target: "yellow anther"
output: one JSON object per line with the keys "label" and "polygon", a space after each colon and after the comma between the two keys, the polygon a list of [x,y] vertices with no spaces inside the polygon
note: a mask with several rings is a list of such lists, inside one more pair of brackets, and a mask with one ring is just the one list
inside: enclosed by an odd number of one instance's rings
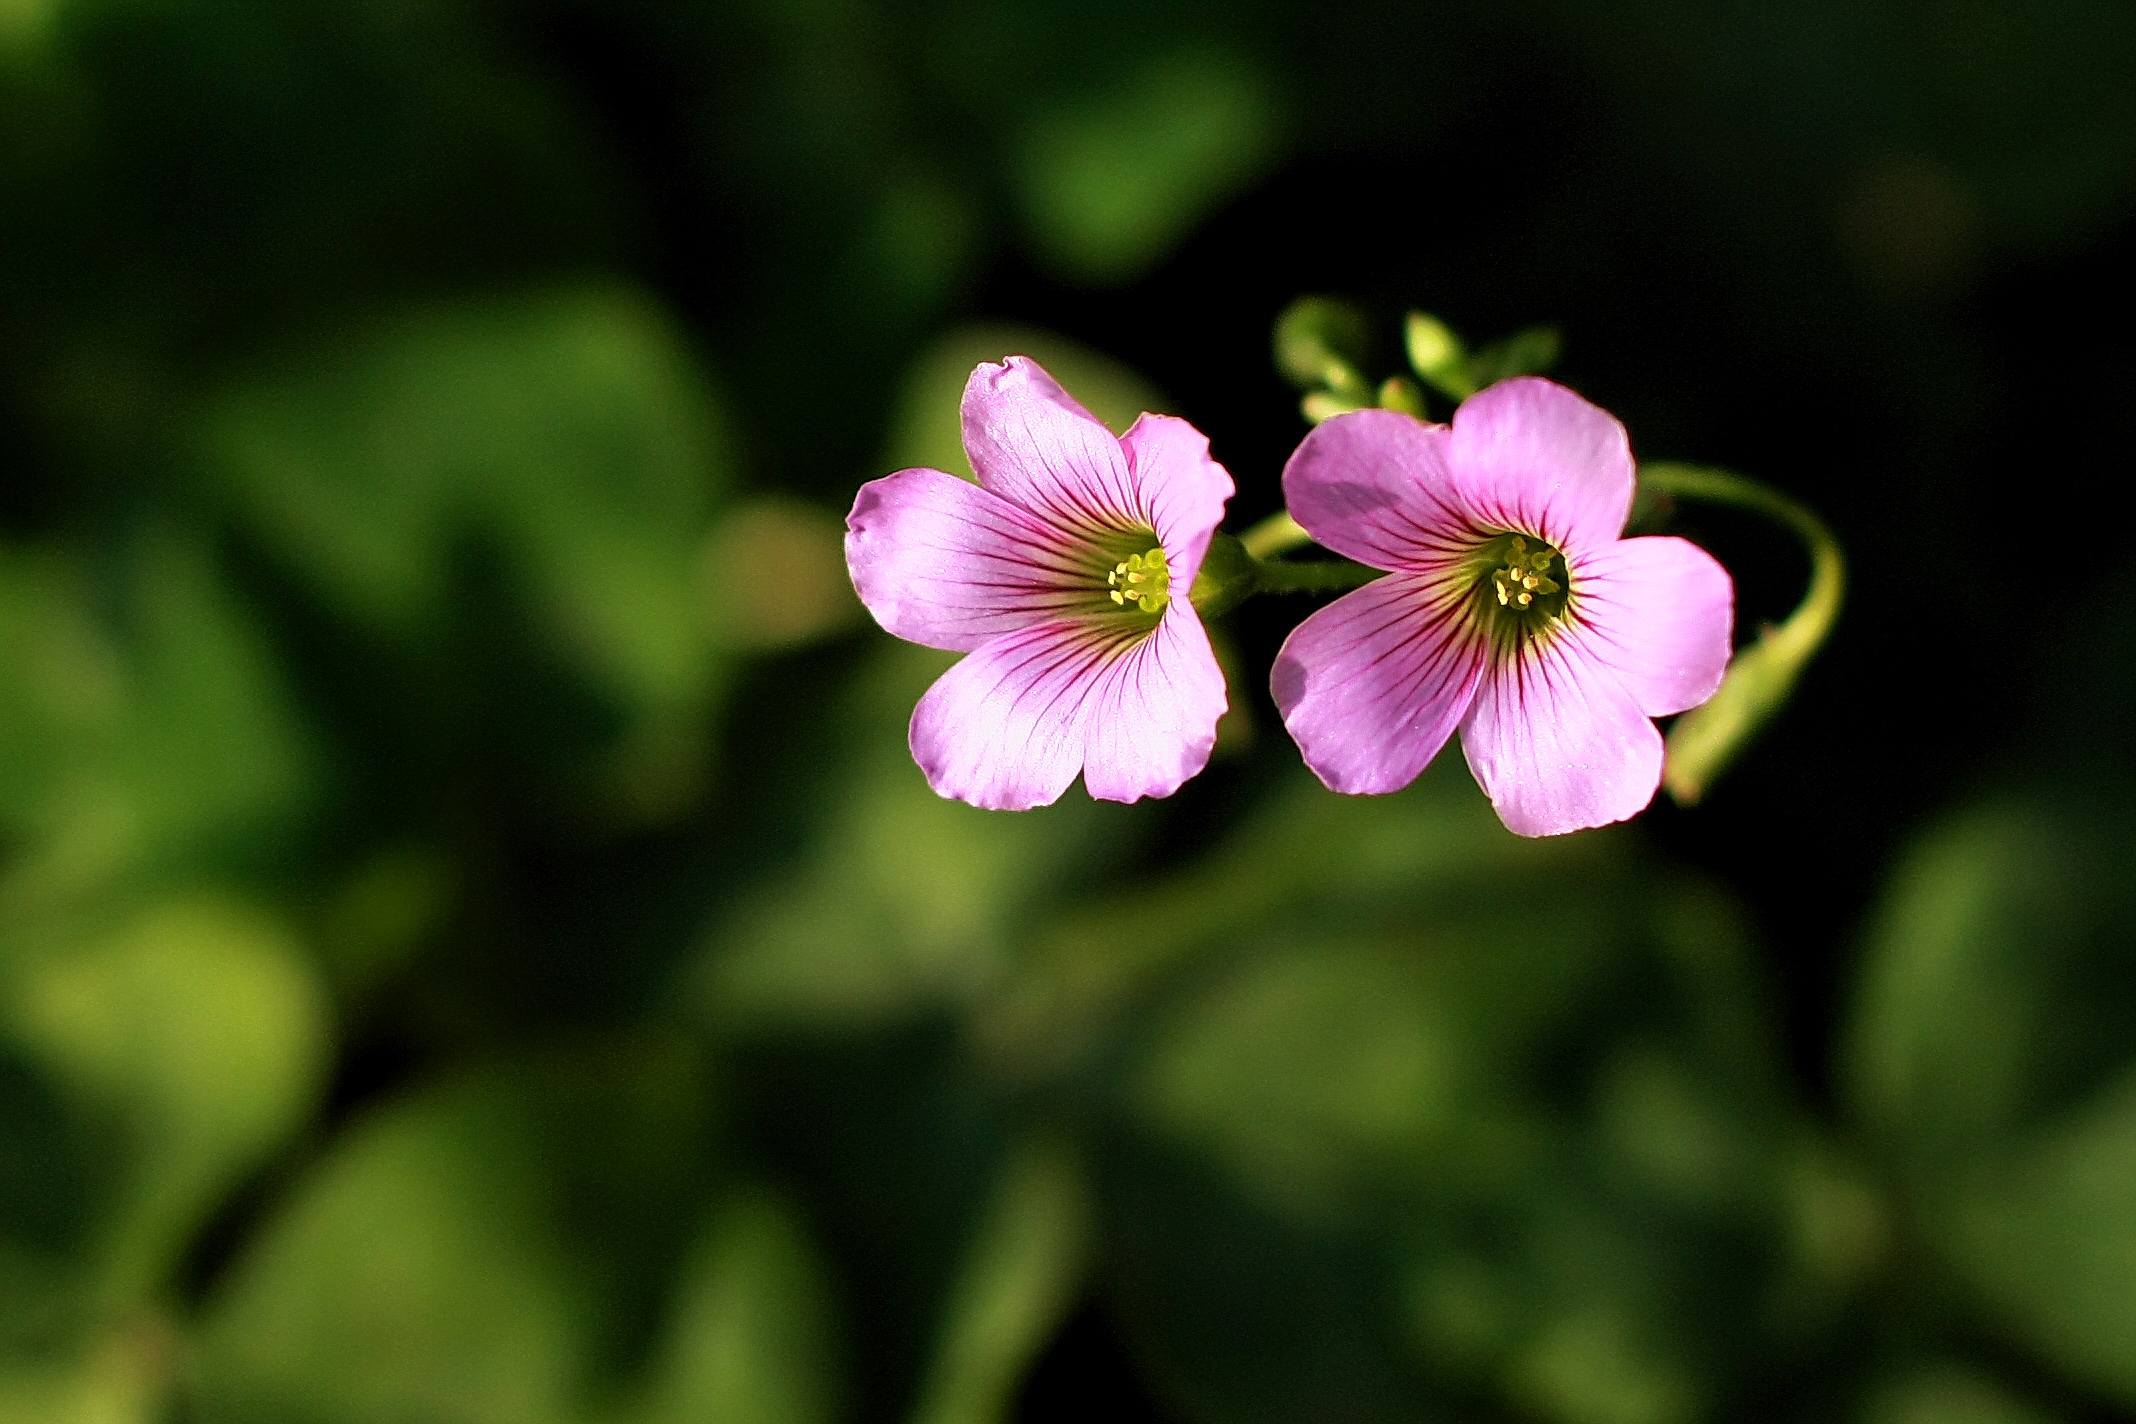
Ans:
{"label": "yellow anther", "polygon": [[1516,613],[1532,612],[1553,617],[1562,612],[1563,604],[1552,597],[1561,594],[1564,586],[1551,572],[1561,564],[1561,554],[1551,545],[1509,532],[1485,545],[1481,552],[1498,606]]}
{"label": "yellow anther", "polygon": [[1111,601],[1117,606],[1131,606],[1144,613],[1160,612],[1169,601],[1169,573],[1163,548],[1157,547],[1120,561],[1107,575]]}

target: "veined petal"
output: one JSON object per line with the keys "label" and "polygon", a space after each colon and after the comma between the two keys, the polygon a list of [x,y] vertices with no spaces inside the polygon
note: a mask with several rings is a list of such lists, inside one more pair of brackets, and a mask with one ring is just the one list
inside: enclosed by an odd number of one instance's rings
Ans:
{"label": "veined petal", "polygon": [[1052,619],[1001,635],[974,651],[938,679],[916,706],[910,729],[911,752],[936,793],[988,809],[1019,810],[1052,803],[1070,784],[1083,764],[1088,704],[1105,671],[1137,635],[1123,620],[1101,617]]}
{"label": "veined petal", "polygon": [[1480,540],[1472,521],[1455,501],[1449,430],[1392,410],[1364,410],[1333,417],[1310,431],[1286,464],[1282,480],[1287,509],[1316,542],[1348,558],[1385,570],[1436,568],[1473,550]]}
{"label": "veined petal", "polygon": [[1225,468],[1210,457],[1208,438],[1182,418],[1144,413],[1120,439],[1139,504],[1166,553],[1173,588],[1183,595],[1190,590],[1212,535],[1219,524],[1235,485]]}
{"label": "veined petal", "polygon": [[1451,461],[1459,500],[1471,516],[1486,525],[1542,538],[1570,555],[1599,548],[1622,533],[1632,497],[1635,474],[1627,434],[1617,419],[1563,386],[1541,378],[1523,377],[1502,381],[1469,398],[1456,410],[1451,427]]}
{"label": "veined petal", "polygon": [[1683,711],[1707,701],[1718,687],[1731,655],[1733,584],[1726,570],[1704,549],[1676,537],[1640,537],[1616,542],[1580,559],[1570,611],[1578,627],[1572,631],[1599,660],[1611,668],[1647,716],[1661,716]]}
{"label": "veined petal", "polygon": [[1437,754],[1469,708],[1484,668],[1484,649],[1464,593],[1445,577],[1396,572],[1359,588],[1314,613],[1288,635],[1270,676],[1273,696],[1310,769],[1332,790],[1355,794],[1389,793],[1408,785]]}
{"label": "veined petal", "polygon": [[1227,706],[1222,675],[1199,617],[1183,599],[1170,603],[1156,630],[1121,652],[1104,672],[1090,702],[1084,772],[1087,790],[1093,798],[1123,802],[1170,795],[1205,766],[1215,742],[1215,727]]}
{"label": "veined petal", "polygon": [[1525,836],[1553,835],[1607,824],[1633,816],[1649,804],[1659,784],[1663,754],[1661,735],[1622,682],[1576,635],[1558,634],[1493,657],[1460,729],[1467,763],[1508,829]]}
{"label": "veined petal", "polygon": [[1036,362],[1025,356],[1008,356],[1001,364],[983,363],[972,372],[963,397],[962,425],[965,450],[980,484],[1072,534],[1151,527],[1149,512],[1140,505],[1120,440],[1069,395]]}
{"label": "veined petal", "polygon": [[1000,496],[940,470],[910,469],[864,484],[847,519],[846,558],[857,593],[880,625],[896,636],[929,646],[964,652],[1000,634],[1058,615],[1065,607],[1091,603],[1091,590],[1102,584],[1103,556],[1089,545],[1067,537]]}

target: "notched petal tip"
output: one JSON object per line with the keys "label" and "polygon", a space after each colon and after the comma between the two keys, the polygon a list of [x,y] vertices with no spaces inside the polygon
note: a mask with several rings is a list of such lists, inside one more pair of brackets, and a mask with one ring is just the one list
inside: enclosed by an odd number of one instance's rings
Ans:
{"label": "notched petal tip", "polygon": [[982,362],[975,366],[967,380],[960,408],[968,420],[977,406],[983,412],[990,403],[1036,401],[1058,408],[1104,429],[1103,424],[1066,390],[1039,361],[1027,355],[1009,354],[997,362]]}
{"label": "notched petal tip", "polygon": [[1543,377],[1525,376],[1498,382],[1464,401],[1453,416],[1451,458],[1462,502],[1484,523],[1540,536],[1567,551],[1596,549],[1621,535],[1629,510],[1636,475],[1627,430],[1614,416],[1567,387]]}
{"label": "notched petal tip", "polygon": [[1120,440],[1065,391],[1038,363],[1027,357],[1012,356],[999,363],[983,363],[974,369],[965,389],[961,417],[965,451],[980,485],[1055,523],[1062,530],[1086,535],[1148,524],[1148,514],[1139,507]]}

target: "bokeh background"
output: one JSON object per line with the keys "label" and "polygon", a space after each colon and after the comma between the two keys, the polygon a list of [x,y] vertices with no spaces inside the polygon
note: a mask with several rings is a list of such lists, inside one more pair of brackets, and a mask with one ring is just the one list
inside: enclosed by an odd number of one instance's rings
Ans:
{"label": "bokeh background", "polygon": [[[0,1420],[10,1424],[978,1424],[992,1420],[2031,1423],[2136,1418],[2135,622],[2121,520],[2136,383],[2125,282],[2136,248],[2136,11],[2119,0],[1298,6],[865,0],[0,0]],[[861,480],[916,462],[956,467],[955,394],[974,361],[1030,351],[1111,421],[1168,409],[1202,425],[1239,482],[1233,528],[1271,512],[1301,418],[1268,353],[1272,318],[1302,291],[1350,296],[1380,324],[1390,371],[1402,311],[1428,307],[1477,339],[1548,321],[1566,333],[1561,376],[1626,419],[1641,453],[1733,465],[1819,506],[1853,555],[1852,607],[1795,703],[1705,805],[1547,844],[1506,836],[1453,756],[1399,797],[1338,799],[1299,766],[1264,692],[1272,650],[1308,604],[1260,600],[1224,624],[1234,706],[1211,769],[1170,802],[994,817],[934,799],[903,748],[910,704],[948,661],[868,626],[843,576],[839,520]],[[1745,632],[1793,605],[1805,565],[1781,533],[1689,509],[1675,521],[1737,570]]]}

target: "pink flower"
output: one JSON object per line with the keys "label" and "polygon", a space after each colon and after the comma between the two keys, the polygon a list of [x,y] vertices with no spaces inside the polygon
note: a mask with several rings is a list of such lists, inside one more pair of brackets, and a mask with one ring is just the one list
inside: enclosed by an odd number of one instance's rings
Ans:
{"label": "pink flower", "polygon": [[1509,830],[1529,837],[1562,833],[1629,818],[1650,803],[1662,772],[1663,744],[1651,718],[1690,709],[1713,695],[1730,656],[1733,582],[1712,556],[1679,538],[1621,538],[1634,487],[1634,463],[1620,422],[1564,387],[1539,378],[1498,383],[1464,402],[1446,427],[1380,409],[1337,416],[1309,433],[1282,477],[1290,513],[1323,546],[1389,573],[1311,615],[1286,640],[1271,677],[1275,699],[1310,768],[1334,791],[1387,794],[1411,783],[1458,728],[1468,765]]}
{"label": "pink flower", "polygon": [[937,793],[991,809],[1025,809],[1054,802],[1081,771],[1091,796],[1117,802],[1170,794],[1206,764],[1226,701],[1222,676],[1188,594],[1234,485],[1195,427],[1174,417],[1145,414],[1116,438],[1027,356],[976,368],[962,398],[963,440],[978,484],[932,469],[907,469],[864,485],[848,518],[847,561],[858,595],[885,630],[915,643],[968,653],[922,696],[909,727],[912,754]]}

